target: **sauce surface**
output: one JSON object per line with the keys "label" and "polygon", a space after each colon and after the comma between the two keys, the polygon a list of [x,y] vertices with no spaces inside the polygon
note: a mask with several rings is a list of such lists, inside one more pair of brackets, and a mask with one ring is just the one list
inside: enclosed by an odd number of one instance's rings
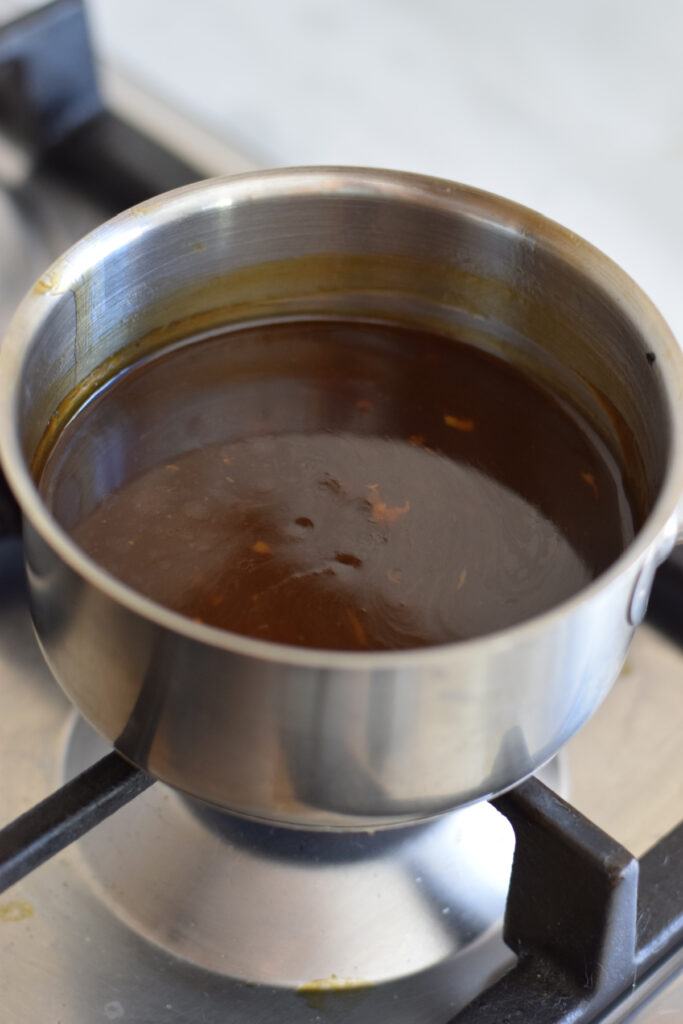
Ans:
{"label": "sauce surface", "polygon": [[303,321],[249,327],[185,345],[135,365],[98,392],[61,431],[39,480],[42,495],[60,523],[98,564],[141,593],[193,619],[253,637],[315,648],[369,650],[420,647],[486,634],[541,613],[580,590],[616,559],[634,534],[633,518],[619,468],[589,425],[505,361],[451,340],[403,328],[351,322]]}

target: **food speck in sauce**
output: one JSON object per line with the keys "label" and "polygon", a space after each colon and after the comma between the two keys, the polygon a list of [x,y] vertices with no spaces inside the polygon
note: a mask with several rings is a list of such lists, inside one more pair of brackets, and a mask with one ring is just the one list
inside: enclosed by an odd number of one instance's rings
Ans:
{"label": "food speck in sauce", "polygon": [[182,345],[138,363],[109,382],[68,422],[55,441],[39,481],[41,493],[59,522],[97,563],[136,590],[194,620],[253,637],[315,648],[366,650],[419,647],[482,635],[534,616],[576,593],[615,560],[634,534],[634,521],[619,467],[588,422],[506,361],[455,341],[411,329],[355,322],[305,321],[256,325]]}

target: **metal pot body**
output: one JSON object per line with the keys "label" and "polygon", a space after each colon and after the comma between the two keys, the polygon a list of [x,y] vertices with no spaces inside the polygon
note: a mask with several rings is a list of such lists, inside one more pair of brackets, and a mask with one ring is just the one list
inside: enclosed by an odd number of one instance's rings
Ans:
{"label": "metal pot body", "polygon": [[[586,243],[531,211],[488,194],[434,179],[363,169],[312,168],[267,172],[201,183],[150,201],[101,226],[56,262],[21,305],[0,351],[0,449],[5,473],[22,507],[31,607],[38,639],[58,681],[89,722],[131,760],[176,788],[240,814],[302,827],[365,828],[415,820],[500,792],[522,779],[551,757],[600,704],[620,670],[635,625],[643,615],[655,567],[671,549],[679,529],[683,483],[683,356],[659,314],[626,275]],[[417,651],[352,653],[304,650],[244,638],[195,623],[153,603],[106,574],[70,541],[40,499],[29,469],[47,426],[77,387],[85,398],[109,373],[169,343],[229,324],[301,315],[374,318],[437,329],[513,360],[587,415],[612,453],[628,470],[645,518],[637,537],[616,563],[576,597],[530,621],[484,638]]]}

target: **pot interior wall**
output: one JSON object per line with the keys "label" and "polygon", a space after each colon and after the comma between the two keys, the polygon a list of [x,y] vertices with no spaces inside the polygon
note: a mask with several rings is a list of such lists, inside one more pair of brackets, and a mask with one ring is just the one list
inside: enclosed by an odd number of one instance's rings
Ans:
{"label": "pot interior wall", "polygon": [[624,470],[638,521],[643,522],[656,498],[669,458],[671,430],[659,367],[654,363],[648,342],[628,313],[629,301],[621,275],[612,278],[593,252],[577,245],[570,234],[517,207],[494,212],[490,197],[461,190],[455,198],[444,194],[430,205],[419,192],[401,197],[340,191],[327,194],[307,192],[227,199],[229,184],[215,183],[203,208],[183,215],[184,191],[160,208],[151,203],[102,228],[63,259],[37,287],[53,300],[23,368],[20,426],[26,456],[36,470],[60,425],[102,382],[142,356],[173,343],[225,325],[268,319],[317,316],[374,318],[427,327],[493,351],[543,379],[546,385],[588,417]]}

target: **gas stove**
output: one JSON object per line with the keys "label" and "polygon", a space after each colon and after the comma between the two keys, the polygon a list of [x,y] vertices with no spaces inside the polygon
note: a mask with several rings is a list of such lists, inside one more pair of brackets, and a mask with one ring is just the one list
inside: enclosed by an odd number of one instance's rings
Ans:
{"label": "gas stove", "polygon": [[[86,1024],[118,1020],[128,1024],[328,1021],[457,1024],[683,1021],[683,764],[680,735],[683,718],[683,569],[679,557],[663,567],[656,582],[648,623],[639,629],[623,673],[601,709],[557,759],[510,794],[409,828],[365,833],[311,833],[243,821],[185,798],[126,764],[78,717],[49,674],[31,629],[16,521],[10,504],[0,505],[0,779],[0,918],[0,1020],[5,1024]],[[16,302],[49,262],[79,236],[119,209],[211,172],[243,170],[249,163],[119,81],[116,112],[99,97],[81,3],[59,1],[3,29],[0,38],[0,121],[6,135],[0,146],[0,216],[5,243],[0,261],[0,318],[4,327]],[[158,139],[184,139],[184,155]]]}

